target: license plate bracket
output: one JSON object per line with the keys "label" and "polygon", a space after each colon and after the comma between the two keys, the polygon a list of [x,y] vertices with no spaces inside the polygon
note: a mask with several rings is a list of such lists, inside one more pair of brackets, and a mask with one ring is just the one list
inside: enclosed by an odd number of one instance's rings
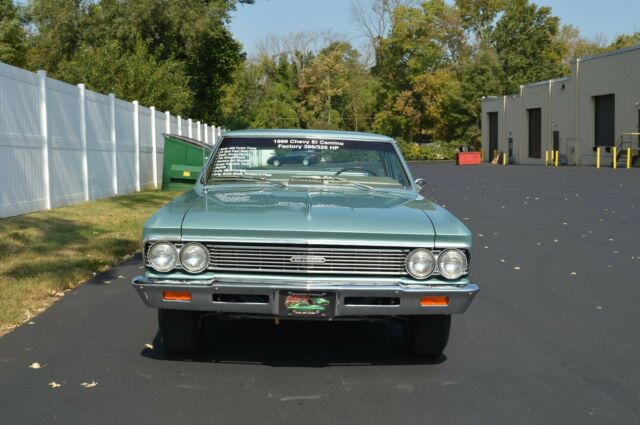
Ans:
{"label": "license plate bracket", "polygon": [[316,318],[334,318],[336,309],[336,294],[331,292],[319,291],[296,291],[287,290],[279,292],[279,314],[283,317]]}

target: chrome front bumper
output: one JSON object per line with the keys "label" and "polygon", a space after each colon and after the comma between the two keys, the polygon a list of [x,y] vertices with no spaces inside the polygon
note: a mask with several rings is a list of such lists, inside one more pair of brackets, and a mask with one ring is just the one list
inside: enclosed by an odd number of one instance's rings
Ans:
{"label": "chrome front bumper", "polygon": [[[336,294],[336,317],[424,315],[435,314],[459,314],[465,311],[479,290],[478,286],[472,283],[466,283],[459,285],[437,285],[371,284],[367,285],[290,283],[228,282],[215,280],[210,282],[192,283],[165,281],[159,282],[143,276],[138,276],[132,280],[132,285],[137,291],[144,303],[149,307],[163,309],[172,309],[193,310],[226,314],[280,316],[278,297],[280,291],[295,291],[330,292]],[[346,299],[353,297],[387,297],[399,299],[398,305],[367,305],[346,303]],[[246,302],[224,302],[214,301],[218,294],[231,295],[257,295],[269,301],[264,303]],[[425,296],[449,296],[448,306],[426,307],[420,306],[420,299]],[[163,291],[190,291],[192,297],[192,301],[168,301],[163,298]]]}

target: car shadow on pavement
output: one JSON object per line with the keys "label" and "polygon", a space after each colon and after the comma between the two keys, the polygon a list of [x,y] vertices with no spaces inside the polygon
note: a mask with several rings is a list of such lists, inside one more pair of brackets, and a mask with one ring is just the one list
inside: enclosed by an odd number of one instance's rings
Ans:
{"label": "car shadow on pavement", "polygon": [[440,364],[447,360],[445,354],[436,360],[423,359],[409,355],[406,349],[406,340],[402,325],[398,323],[356,322],[341,322],[283,321],[276,325],[272,320],[221,320],[209,319],[204,322],[203,340],[200,351],[196,354],[185,356],[173,356],[166,353],[158,333],[154,339],[152,349],[145,349],[141,352],[142,356],[158,360],[168,360],[249,364],[260,364],[273,367],[311,367],[391,365]]}

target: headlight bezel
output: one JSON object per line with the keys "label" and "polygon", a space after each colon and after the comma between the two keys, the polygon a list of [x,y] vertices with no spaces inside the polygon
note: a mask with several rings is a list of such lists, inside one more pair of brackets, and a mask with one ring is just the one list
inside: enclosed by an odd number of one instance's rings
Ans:
{"label": "headlight bezel", "polygon": [[[146,254],[146,258],[150,267],[157,272],[162,273],[166,273],[171,271],[179,267],[179,254],[177,249],[173,243],[166,241],[158,241],[151,244],[148,249]],[[165,245],[169,247],[173,253],[173,262],[171,263],[171,267],[165,268],[158,268],[154,263],[152,259],[152,251],[161,245]]]}
{"label": "headlight bezel", "polygon": [[[185,272],[193,274],[200,273],[208,268],[210,263],[210,253],[206,246],[198,242],[188,242],[180,248],[179,255],[179,261],[180,265]],[[191,269],[187,267],[185,261],[183,260],[183,256],[187,248],[191,246],[196,246],[201,248],[204,252],[205,256],[205,260],[201,267],[195,269]]]}
{"label": "headlight bezel", "polygon": [[[469,260],[465,252],[459,249],[455,248],[449,248],[443,250],[438,254],[437,261],[437,265],[438,273],[444,278],[450,280],[456,280],[468,273]],[[451,275],[447,273],[445,268],[440,264],[446,253],[454,253],[459,255],[462,260],[462,267],[459,274],[455,275]]]}
{"label": "headlight bezel", "polygon": [[[432,276],[436,270],[437,264],[437,259],[431,250],[427,248],[416,248],[407,254],[405,261],[405,269],[409,275],[416,279],[421,280],[425,280]],[[411,258],[421,252],[427,253],[431,260],[433,264],[428,273],[419,274],[412,270],[411,263]]]}

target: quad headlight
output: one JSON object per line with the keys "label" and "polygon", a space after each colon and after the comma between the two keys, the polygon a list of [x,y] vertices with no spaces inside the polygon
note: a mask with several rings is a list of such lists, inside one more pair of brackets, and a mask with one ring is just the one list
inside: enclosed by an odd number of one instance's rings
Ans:
{"label": "quad headlight", "polygon": [[159,242],[152,245],[147,253],[147,257],[152,268],[159,272],[168,272],[176,267],[178,259],[178,255],[175,247],[171,243],[165,242]]}
{"label": "quad headlight", "polygon": [[185,270],[191,273],[197,273],[206,269],[209,264],[209,252],[207,248],[201,244],[192,242],[184,245],[180,251],[180,261],[184,270]]}
{"label": "quad headlight", "polygon": [[441,252],[438,257],[438,268],[441,275],[447,279],[456,279],[462,276],[465,272],[467,268],[467,257],[463,252],[457,249],[448,249]]}
{"label": "quad headlight", "polygon": [[406,259],[406,269],[409,274],[417,279],[425,279],[431,275],[435,269],[436,263],[436,259],[430,250],[422,248],[418,248],[409,253]]}

